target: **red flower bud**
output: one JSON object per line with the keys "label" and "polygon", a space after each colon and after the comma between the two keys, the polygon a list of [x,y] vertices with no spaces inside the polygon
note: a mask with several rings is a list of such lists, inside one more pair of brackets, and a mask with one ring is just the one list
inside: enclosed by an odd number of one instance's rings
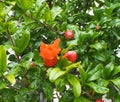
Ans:
{"label": "red flower bud", "polygon": [[67,58],[69,61],[74,62],[76,61],[77,57],[77,53],[74,51],[69,51],[63,55],[63,58]]}
{"label": "red flower bud", "polygon": [[64,34],[65,38],[68,40],[73,39],[74,38],[74,34],[71,30],[67,30]]}

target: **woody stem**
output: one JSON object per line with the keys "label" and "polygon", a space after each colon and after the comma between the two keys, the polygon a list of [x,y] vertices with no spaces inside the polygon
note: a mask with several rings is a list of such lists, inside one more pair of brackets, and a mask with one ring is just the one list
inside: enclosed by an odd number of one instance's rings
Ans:
{"label": "woody stem", "polygon": [[[6,30],[10,39],[12,45],[14,48],[14,43],[12,38],[11,35],[11,34],[8,28]],[[16,54],[16,56],[18,63],[20,62],[19,55]]]}

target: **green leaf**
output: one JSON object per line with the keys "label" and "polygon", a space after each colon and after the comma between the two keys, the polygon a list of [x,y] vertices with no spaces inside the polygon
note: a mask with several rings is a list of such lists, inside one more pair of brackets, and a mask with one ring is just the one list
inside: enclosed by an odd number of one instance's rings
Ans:
{"label": "green leaf", "polygon": [[92,82],[91,82],[86,85],[91,86],[89,87],[93,88],[94,91],[100,94],[105,94],[109,92],[109,89],[105,87],[101,86],[98,85]]}
{"label": "green leaf", "polygon": [[113,98],[114,102],[119,102],[120,100],[120,94],[116,94],[115,96],[114,94],[114,100]]}
{"label": "green leaf", "polygon": [[94,58],[100,61],[105,62],[107,59],[105,55],[103,54],[105,53],[95,52],[93,55]]}
{"label": "green leaf", "polygon": [[[118,39],[116,40],[120,40],[120,37],[119,33],[116,32],[116,30],[112,30],[113,35]],[[112,23],[111,25],[113,25]],[[119,21],[119,23],[120,23],[120,22]],[[117,23],[116,22],[116,24],[117,24]]]}
{"label": "green leaf", "polygon": [[52,14],[50,9],[47,3],[45,1],[43,4],[38,7],[37,7],[35,15],[35,18],[40,19],[47,22],[52,20]]}
{"label": "green leaf", "polygon": [[53,97],[53,94],[50,94],[54,92],[53,91],[52,84],[49,83],[49,81],[43,81],[42,84],[42,88],[46,98],[47,98],[47,100],[51,102]]}
{"label": "green leaf", "polygon": [[107,87],[108,83],[109,85],[109,80],[106,80],[102,78],[100,78],[97,80],[97,84],[101,86]]}
{"label": "green leaf", "polygon": [[69,90],[65,91],[65,92],[60,99],[60,101],[58,102],[66,102],[67,99],[67,102],[73,102],[74,96],[72,92],[70,91],[72,90]]}
{"label": "green leaf", "polygon": [[22,36],[20,38],[20,35],[16,34],[14,39],[15,39],[14,43],[15,41],[15,47],[13,47],[13,51],[14,49],[16,53],[22,53],[28,45],[30,40],[30,32],[27,30],[26,30],[22,32]]}
{"label": "green leaf", "polygon": [[99,8],[95,8],[93,11],[95,18],[95,19],[99,21],[103,16],[103,10]]}
{"label": "green leaf", "polygon": [[115,78],[117,79],[113,79],[111,80],[120,90],[120,78]]}
{"label": "green leaf", "polygon": [[53,82],[58,78],[61,76],[63,76],[66,72],[67,71],[62,71],[62,70],[58,68],[55,68],[51,70],[48,75],[49,75],[49,79],[52,83]]}
{"label": "green leaf", "polygon": [[75,97],[79,97],[81,94],[81,85],[79,81],[76,76],[72,75],[69,74],[67,80],[68,78],[68,80],[72,87],[73,91]]}
{"label": "green leaf", "polygon": [[120,73],[120,66],[115,66],[113,71],[112,76],[116,75],[116,74]]}
{"label": "green leaf", "polygon": [[80,64],[79,70],[81,82],[83,82],[84,83],[87,77],[87,74],[82,66]]}
{"label": "green leaf", "polygon": [[117,18],[117,19],[112,20],[110,23],[110,25],[115,26],[120,26],[120,19]]}
{"label": "green leaf", "polygon": [[102,64],[98,64],[97,66],[96,64],[96,67],[92,69],[92,70],[87,73],[87,75],[88,79],[86,80],[91,81],[99,79],[102,73],[103,65]]}
{"label": "green leaf", "polygon": [[44,13],[44,17],[46,22],[51,21],[52,17],[51,11],[50,11],[49,7],[47,7],[45,12]]}
{"label": "green leaf", "polygon": [[36,0],[36,4],[37,6],[41,6],[44,1],[45,3],[45,0]]}
{"label": "green leaf", "polygon": [[7,83],[2,81],[0,81],[0,90],[2,90],[2,89],[7,87]]}
{"label": "green leaf", "polygon": [[0,76],[6,71],[7,65],[7,59],[6,52],[3,45],[0,45]]}
{"label": "green leaf", "polygon": [[58,78],[55,82],[56,90],[60,92],[64,91],[66,88],[66,80],[62,77]]}
{"label": "green leaf", "polygon": [[76,97],[74,98],[74,102],[89,102],[91,101],[86,98],[82,96],[79,97]]}
{"label": "green leaf", "polygon": [[0,18],[5,19],[5,17],[13,7],[13,5],[7,6],[6,7],[3,3],[2,5],[0,5],[1,8],[0,9],[1,13],[0,11]]}
{"label": "green leaf", "polygon": [[32,8],[32,5],[34,1],[35,0],[16,0],[17,2],[18,7],[19,7],[24,11],[28,10],[31,6]]}
{"label": "green leaf", "polygon": [[12,74],[7,74],[6,77],[9,82],[13,85],[16,83],[16,80],[14,75]]}
{"label": "green leaf", "polygon": [[57,6],[53,6],[53,8],[51,10],[52,16],[52,20],[54,20],[55,19],[57,15],[59,15],[62,11],[61,7]]}
{"label": "green leaf", "polygon": [[112,62],[108,63],[105,67],[103,71],[104,77],[108,79],[109,78],[111,78],[113,70],[114,70],[114,64],[115,63]]}
{"label": "green leaf", "polygon": [[92,48],[97,49],[95,50],[100,51],[107,48],[107,43],[106,45],[105,41],[99,41],[101,42],[97,42],[89,46]]}
{"label": "green leaf", "polygon": [[111,14],[115,8],[119,7],[120,5],[120,3],[113,4],[111,3],[110,7],[106,7],[105,9],[105,13],[108,15],[112,15]]}

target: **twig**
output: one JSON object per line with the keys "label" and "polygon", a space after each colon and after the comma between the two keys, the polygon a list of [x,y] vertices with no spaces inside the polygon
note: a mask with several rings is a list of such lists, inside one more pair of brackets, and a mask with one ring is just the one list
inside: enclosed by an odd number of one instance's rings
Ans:
{"label": "twig", "polygon": [[[11,42],[13,47],[14,47],[14,43],[11,36],[9,29],[7,28],[6,30],[7,32]],[[16,54],[16,56],[18,63],[20,62],[19,55]]]}
{"label": "twig", "polygon": [[50,26],[45,23],[46,22],[42,23],[43,22],[39,21],[33,17],[25,13],[24,14],[25,16],[35,21],[36,22],[38,22],[40,24],[44,27],[50,30],[55,32],[56,33],[60,34],[62,33],[54,29]]}
{"label": "twig", "polygon": [[20,89],[14,86],[8,85],[6,86],[8,87],[15,90],[19,90]]}
{"label": "twig", "polygon": [[14,45],[14,43],[11,36],[9,29],[7,27],[7,32],[9,37],[12,44],[13,47]]}

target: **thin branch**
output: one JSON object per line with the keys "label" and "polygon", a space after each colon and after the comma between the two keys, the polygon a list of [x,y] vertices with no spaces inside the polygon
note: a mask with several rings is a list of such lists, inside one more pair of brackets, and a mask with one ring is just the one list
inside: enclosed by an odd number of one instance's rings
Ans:
{"label": "thin branch", "polygon": [[25,13],[24,15],[29,18],[35,21],[36,22],[37,22],[43,26],[43,27],[55,32],[56,33],[60,34],[62,33],[54,29],[50,26],[45,23],[46,22],[43,23],[39,21],[33,17],[29,15],[28,15]]}
{"label": "thin branch", "polygon": [[[12,39],[11,34],[8,28],[6,30],[10,39],[12,45],[14,48],[14,43]],[[20,61],[19,55],[17,55],[16,53],[16,57],[19,64]]]}
{"label": "thin branch", "polygon": [[8,85],[6,86],[8,87],[15,90],[19,90],[20,89],[14,86]]}
{"label": "thin branch", "polygon": [[13,47],[14,45],[14,43],[11,36],[9,29],[7,27],[7,32],[9,37],[12,44]]}

